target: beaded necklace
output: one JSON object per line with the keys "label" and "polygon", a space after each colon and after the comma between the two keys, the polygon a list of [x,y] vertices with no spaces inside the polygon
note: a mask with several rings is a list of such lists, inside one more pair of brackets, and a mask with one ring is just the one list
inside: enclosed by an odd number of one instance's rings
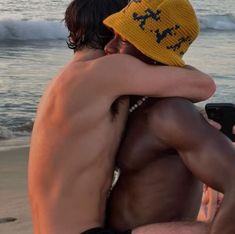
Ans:
{"label": "beaded necklace", "polygon": [[129,108],[129,113],[132,113],[134,111],[144,103],[148,98],[149,97],[145,96],[144,97],[140,99],[133,105]]}

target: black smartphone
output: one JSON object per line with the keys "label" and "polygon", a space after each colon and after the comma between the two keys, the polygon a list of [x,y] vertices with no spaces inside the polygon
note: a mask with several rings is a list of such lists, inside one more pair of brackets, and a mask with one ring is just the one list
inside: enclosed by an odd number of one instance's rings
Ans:
{"label": "black smartphone", "polygon": [[222,127],[221,132],[222,132],[229,138],[233,141],[235,141],[235,135],[232,130],[234,125],[235,125],[235,105],[231,103],[209,103],[207,104],[206,104],[205,108],[208,118],[213,120],[216,122],[220,123]]}

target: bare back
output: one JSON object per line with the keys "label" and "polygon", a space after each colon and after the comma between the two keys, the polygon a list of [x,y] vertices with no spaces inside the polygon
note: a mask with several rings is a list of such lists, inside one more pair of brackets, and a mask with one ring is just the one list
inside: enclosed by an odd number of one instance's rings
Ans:
{"label": "bare back", "polygon": [[158,140],[152,130],[153,125],[148,117],[154,107],[155,100],[153,99],[132,113],[128,121],[128,127],[125,138],[118,155],[117,164],[121,171],[121,176],[111,195],[108,210],[108,221],[109,225],[119,231],[131,229],[144,225],[153,223],[177,221],[195,221],[200,205],[202,188],[201,184],[191,173],[186,167],[176,151],[168,146],[162,141]]}
{"label": "bare back", "polygon": [[[29,192],[32,210],[34,227],[34,234],[48,234],[79,233],[88,229],[103,225],[106,199],[111,182],[114,165],[114,159],[121,137],[128,111],[128,100],[116,101],[120,97],[131,94],[136,95],[146,95],[159,97],[174,96],[184,96],[202,100],[208,97],[214,89],[214,84],[208,76],[195,70],[194,71],[180,68],[161,66],[150,66],[129,55],[116,55],[104,56],[103,52],[90,49],[84,49],[74,56],[57,77],[52,81],[41,100],[33,130],[29,166]],[[172,89],[173,82],[181,82],[186,77],[195,77],[184,82],[186,87],[179,89]],[[193,93],[191,87],[194,87]]]}
{"label": "bare back", "polygon": [[[112,102],[112,98],[107,95],[98,94],[99,90],[95,84],[95,75],[89,74],[89,61],[82,61],[73,59],[57,77],[51,83],[42,100],[38,111],[33,133],[30,156],[29,177],[29,185],[34,217],[33,218],[36,227],[35,230],[40,230],[42,226],[47,228],[39,233],[68,233],[70,229],[74,230],[78,233],[94,227],[103,225],[106,197],[110,187],[114,164],[114,158],[116,151],[126,118],[128,105],[128,101],[124,99],[117,103],[118,111],[115,115],[111,112]],[[43,171],[36,170],[43,167]],[[38,187],[39,183],[45,186]]]}

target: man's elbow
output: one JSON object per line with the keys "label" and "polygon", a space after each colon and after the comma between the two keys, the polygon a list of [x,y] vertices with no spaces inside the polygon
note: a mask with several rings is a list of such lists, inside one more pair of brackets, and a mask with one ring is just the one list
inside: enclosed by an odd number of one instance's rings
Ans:
{"label": "man's elbow", "polygon": [[213,96],[216,90],[216,85],[214,81],[211,77],[208,76],[207,78],[207,82],[206,80],[205,83],[202,88],[203,92],[202,90],[203,94],[203,99],[206,100],[210,98],[212,96]]}

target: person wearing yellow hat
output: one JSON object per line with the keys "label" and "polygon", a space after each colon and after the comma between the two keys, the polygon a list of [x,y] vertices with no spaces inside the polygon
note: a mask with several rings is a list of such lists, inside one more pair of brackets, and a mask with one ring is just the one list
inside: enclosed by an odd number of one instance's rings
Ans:
{"label": "person wearing yellow hat", "polygon": [[[129,231],[135,234],[143,233],[166,234],[170,233],[183,234],[201,234],[208,233],[218,234],[222,233],[235,234],[235,228],[231,218],[235,211],[234,206],[235,184],[234,180],[235,172],[235,150],[231,142],[217,130],[208,124],[190,101],[182,98],[170,98],[158,99],[145,96],[131,96],[128,122],[124,138],[116,159],[117,166],[120,170],[120,177],[112,191],[107,206],[107,225],[117,232]],[[112,29],[115,35],[113,39],[106,45],[105,50],[107,54],[119,53],[132,55],[153,66],[160,64],[178,66],[184,66],[183,56],[198,34],[199,27],[195,12],[189,1],[185,0],[136,0],[130,2],[126,8],[110,16],[103,21],[106,26]],[[202,185],[200,180],[223,193],[229,199],[222,203],[221,209],[218,213],[215,220],[209,225],[195,221],[200,207],[202,191]],[[181,83],[175,84],[174,89],[181,87]],[[148,83],[148,77],[145,78]]]}
{"label": "person wearing yellow hat", "polygon": [[[47,234],[102,233],[111,233],[103,228],[104,224],[107,195],[112,182],[112,177],[116,151],[119,145],[128,112],[128,98],[124,98],[130,94],[156,96],[162,97],[169,96],[182,96],[198,100],[204,100],[214,93],[215,86],[210,77],[202,72],[172,67],[158,67],[150,66],[129,55],[116,55],[104,56],[104,45],[112,35],[102,22],[105,17],[123,8],[127,4],[127,0],[73,0],[68,6],[65,16],[65,22],[69,31],[68,44],[74,51],[74,55],[57,76],[50,83],[41,100],[35,121],[31,142],[29,166],[29,191],[32,210],[34,233]],[[190,77],[180,89],[172,89],[174,83],[182,82],[186,77]],[[147,76],[150,83],[144,83]]]}
{"label": "person wearing yellow hat", "polygon": [[121,11],[110,16],[103,21],[106,26],[110,28],[121,37],[128,41],[146,56],[153,60],[167,65],[180,66],[186,65],[182,58],[185,53],[191,44],[196,38],[199,32],[199,24],[195,13],[189,1],[185,0],[140,0],[138,1],[130,1],[127,7],[122,10]]}

